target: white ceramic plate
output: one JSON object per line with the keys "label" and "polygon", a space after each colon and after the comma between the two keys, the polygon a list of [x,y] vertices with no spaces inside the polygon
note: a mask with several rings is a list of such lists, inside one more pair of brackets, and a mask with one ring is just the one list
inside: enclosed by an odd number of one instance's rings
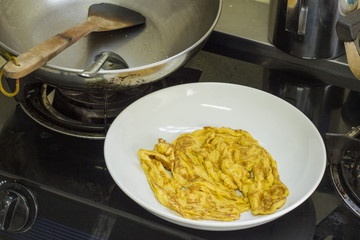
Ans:
{"label": "white ceramic plate", "polygon": [[[223,83],[191,83],[167,88],[150,94],[138,100],[125,109],[115,120],[111,126],[106,137],[104,149],[106,163],[112,177],[119,187],[132,199],[144,208],[161,218],[180,225],[198,229],[222,231],[248,228],[269,222],[289,212],[300,205],[313,193],[323,177],[326,164],[326,152],[323,140],[316,128],[306,116],[294,107],[281,99],[265,92],[255,89],[239,85]],[[289,188],[290,194],[285,205],[274,214],[263,216],[254,216],[249,212],[242,213],[239,220],[228,222],[186,219],[177,213],[160,204],[155,197],[148,183],[137,156],[137,152],[140,148],[153,149],[159,137],[171,142],[182,133],[191,132],[204,126],[227,127],[246,130],[270,153],[277,162],[280,178]]]}

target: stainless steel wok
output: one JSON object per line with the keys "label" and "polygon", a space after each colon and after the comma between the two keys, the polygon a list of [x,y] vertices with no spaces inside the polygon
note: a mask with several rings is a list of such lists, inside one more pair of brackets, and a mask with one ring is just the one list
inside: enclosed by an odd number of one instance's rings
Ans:
{"label": "stainless steel wok", "polygon": [[[181,66],[201,48],[215,26],[220,15],[222,0],[108,0],[107,2],[130,8],[143,14],[147,20],[145,25],[110,32],[94,33],[82,39],[30,75],[51,85],[74,89],[122,89],[161,79]],[[46,0],[1,0],[0,5],[0,54],[5,58],[11,55],[19,55],[32,47],[78,23],[83,21],[87,18],[88,8],[91,4],[98,3],[91,0],[64,0],[60,1]],[[79,75],[89,67],[102,52],[111,52],[115,53],[125,60],[129,68],[125,69],[111,69],[112,64],[108,64],[107,68],[101,69],[92,77],[86,77]]]}

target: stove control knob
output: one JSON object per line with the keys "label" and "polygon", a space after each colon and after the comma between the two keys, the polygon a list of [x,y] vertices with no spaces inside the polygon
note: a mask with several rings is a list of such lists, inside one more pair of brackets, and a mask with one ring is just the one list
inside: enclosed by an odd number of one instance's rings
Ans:
{"label": "stove control knob", "polygon": [[24,232],[31,228],[31,227],[35,221],[37,213],[37,204],[34,196],[31,191],[19,183],[6,181],[0,183],[0,229],[13,232]]}

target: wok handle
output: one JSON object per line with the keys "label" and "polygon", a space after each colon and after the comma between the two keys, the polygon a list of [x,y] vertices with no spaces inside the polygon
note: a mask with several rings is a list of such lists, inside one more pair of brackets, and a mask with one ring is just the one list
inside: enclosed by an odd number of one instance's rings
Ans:
{"label": "wok handle", "polygon": [[86,21],[75,26],[61,33],[56,35],[34,47],[22,54],[17,57],[16,58],[18,65],[16,65],[13,61],[9,61],[3,68],[5,76],[9,78],[15,79],[23,77],[29,74],[40,67],[53,58],[80,39],[85,36],[99,28],[98,25],[89,21]]}
{"label": "wok handle", "polygon": [[336,30],[338,38],[342,41],[347,42],[351,42],[355,41],[360,30],[360,9],[358,9],[345,16],[338,21],[336,25]]}

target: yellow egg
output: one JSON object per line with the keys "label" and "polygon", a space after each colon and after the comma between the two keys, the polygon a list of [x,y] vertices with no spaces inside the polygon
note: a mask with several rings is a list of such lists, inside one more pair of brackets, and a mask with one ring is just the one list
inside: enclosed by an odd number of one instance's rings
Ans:
{"label": "yellow egg", "polygon": [[183,217],[196,220],[207,220],[230,221],[239,219],[241,213],[250,209],[254,215],[264,215],[274,213],[284,204],[289,193],[288,189],[280,180],[275,160],[271,156],[249,133],[243,130],[235,130],[228,128],[205,127],[202,129],[181,135],[171,144],[160,138],[152,151],[141,149],[138,152],[142,167],[155,196],[161,204],[180,213]]}

